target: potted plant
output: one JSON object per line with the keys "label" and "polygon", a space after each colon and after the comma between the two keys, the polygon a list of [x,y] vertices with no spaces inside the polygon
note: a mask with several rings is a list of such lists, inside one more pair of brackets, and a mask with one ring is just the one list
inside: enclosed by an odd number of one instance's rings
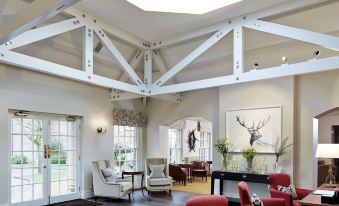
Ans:
{"label": "potted plant", "polygon": [[280,142],[280,138],[277,138],[277,139],[273,146],[274,152],[274,153],[276,157],[275,164],[274,162],[273,168],[275,172],[280,173],[281,171],[281,167],[279,165],[279,158],[284,155],[285,155],[288,150],[289,147],[293,146],[293,143],[288,144],[288,141],[289,137],[285,137],[287,138],[282,138]]}
{"label": "potted plant", "polygon": [[242,156],[246,159],[247,163],[247,170],[248,172],[252,172],[252,170],[253,160],[256,153],[256,151],[253,147],[249,147],[249,148],[243,150],[242,152]]}
{"label": "potted plant", "polygon": [[233,149],[234,148],[234,144],[227,139],[225,138],[218,138],[216,141],[215,145],[214,145],[217,150],[220,154],[222,158],[222,160],[221,169],[225,171],[227,168],[228,161],[227,160],[227,153]]}

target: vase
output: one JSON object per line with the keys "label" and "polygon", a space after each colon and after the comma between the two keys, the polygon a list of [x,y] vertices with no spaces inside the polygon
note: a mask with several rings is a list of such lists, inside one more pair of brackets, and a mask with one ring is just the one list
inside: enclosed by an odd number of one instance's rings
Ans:
{"label": "vase", "polygon": [[246,171],[250,173],[252,172],[253,160],[251,159],[252,160],[247,160],[247,166]]}
{"label": "vase", "polygon": [[226,171],[227,170],[227,166],[228,162],[227,159],[227,155],[223,155],[222,158],[221,169],[222,171]]}
{"label": "vase", "polygon": [[276,161],[273,165],[273,169],[274,173],[281,173],[282,172],[282,168],[280,164],[279,165],[279,161]]}

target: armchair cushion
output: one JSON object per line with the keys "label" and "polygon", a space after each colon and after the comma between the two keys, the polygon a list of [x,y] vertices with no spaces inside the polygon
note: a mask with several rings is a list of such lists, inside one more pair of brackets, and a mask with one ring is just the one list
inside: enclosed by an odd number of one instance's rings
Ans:
{"label": "armchair cushion", "polygon": [[113,170],[112,168],[104,168],[106,169],[101,169],[102,175],[103,173],[104,178],[106,181],[107,182],[111,182],[115,183],[117,180],[117,176]]}
{"label": "armchair cushion", "polygon": [[150,186],[167,186],[171,185],[172,181],[172,178],[168,177],[164,177],[166,178],[151,178],[150,181]]}
{"label": "armchair cushion", "polygon": [[150,176],[150,178],[163,178],[165,177],[164,170],[165,166],[164,164],[154,165],[150,164],[149,167],[151,171]]}
{"label": "armchair cushion", "polygon": [[258,194],[253,193],[251,197],[251,202],[253,206],[263,206],[263,204],[261,200],[257,195]]}
{"label": "armchair cushion", "polygon": [[132,186],[132,182],[119,182],[121,188],[121,192],[123,192],[127,191],[131,189],[133,185]]}
{"label": "armchair cushion", "polygon": [[285,203],[283,199],[277,198],[262,198],[261,200],[264,206],[285,206]]}

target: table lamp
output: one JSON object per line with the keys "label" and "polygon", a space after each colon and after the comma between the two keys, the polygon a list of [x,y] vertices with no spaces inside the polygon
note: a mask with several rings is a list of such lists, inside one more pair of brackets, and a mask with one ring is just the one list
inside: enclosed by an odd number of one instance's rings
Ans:
{"label": "table lamp", "polygon": [[[339,158],[339,144],[318,144],[316,153],[316,157],[319,158],[327,158],[331,159],[335,158]],[[333,166],[332,161],[331,164],[329,166],[328,175],[326,178],[325,187],[336,187],[336,182],[335,178],[333,174]]]}

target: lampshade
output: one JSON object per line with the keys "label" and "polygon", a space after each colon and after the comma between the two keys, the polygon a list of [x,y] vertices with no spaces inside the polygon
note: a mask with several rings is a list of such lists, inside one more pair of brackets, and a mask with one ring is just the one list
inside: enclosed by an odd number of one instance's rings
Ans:
{"label": "lampshade", "polygon": [[316,153],[316,157],[319,158],[339,158],[339,144],[318,144]]}

